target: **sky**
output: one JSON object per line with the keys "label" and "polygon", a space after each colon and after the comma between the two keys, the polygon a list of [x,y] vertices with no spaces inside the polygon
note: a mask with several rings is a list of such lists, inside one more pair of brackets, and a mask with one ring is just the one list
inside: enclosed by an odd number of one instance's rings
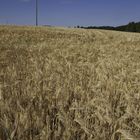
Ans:
{"label": "sky", "polygon": [[[140,0],[38,0],[39,2],[39,25],[65,26],[78,26],[76,25],[85,26],[102,26],[106,25],[111,26],[116,26],[121,25],[129,23],[127,22],[136,21],[134,22],[140,21]],[[0,24],[7,24],[28,25],[35,25],[35,0],[0,0]]]}

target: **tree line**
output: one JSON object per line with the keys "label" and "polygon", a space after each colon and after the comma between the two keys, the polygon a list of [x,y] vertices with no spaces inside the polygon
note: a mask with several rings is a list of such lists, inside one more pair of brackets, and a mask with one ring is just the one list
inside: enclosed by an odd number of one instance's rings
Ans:
{"label": "tree line", "polygon": [[113,30],[119,31],[134,32],[139,32],[140,34],[140,22],[131,22],[126,25],[119,26],[115,27],[111,26],[90,26],[86,27],[82,26],[77,26],[77,28],[92,29],[98,29]]}

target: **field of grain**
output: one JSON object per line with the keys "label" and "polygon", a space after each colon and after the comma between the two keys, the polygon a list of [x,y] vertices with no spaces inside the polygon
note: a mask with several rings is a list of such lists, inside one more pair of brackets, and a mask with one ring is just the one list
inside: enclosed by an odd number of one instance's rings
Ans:
{"label": "field of grain", "polygon": [[140,140],[140,34],[130,33],[125,33],[112,31],[96,30],[72,29],[48,27],[27,27],[5,26],[0,26],[0,140]]}

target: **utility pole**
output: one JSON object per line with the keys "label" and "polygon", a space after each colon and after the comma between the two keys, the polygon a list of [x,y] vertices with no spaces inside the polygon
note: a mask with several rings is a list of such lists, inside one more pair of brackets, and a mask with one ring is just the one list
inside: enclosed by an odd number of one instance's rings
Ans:
{"label": "utility pole", "polygon": [[9,23],[7,19],[6,22],[7,26]]}
{"label": "utility pole", "polygon": [[38,26],[38,0],[36,0],[36,26]]}

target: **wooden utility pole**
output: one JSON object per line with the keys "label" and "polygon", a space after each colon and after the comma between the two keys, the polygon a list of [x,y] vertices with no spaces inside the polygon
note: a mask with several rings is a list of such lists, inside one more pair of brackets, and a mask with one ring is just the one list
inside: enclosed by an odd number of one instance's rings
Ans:
{"label": "wooden utility pole", "polygon": [[38,26],[38,0],[36,0],[36,26]]}

